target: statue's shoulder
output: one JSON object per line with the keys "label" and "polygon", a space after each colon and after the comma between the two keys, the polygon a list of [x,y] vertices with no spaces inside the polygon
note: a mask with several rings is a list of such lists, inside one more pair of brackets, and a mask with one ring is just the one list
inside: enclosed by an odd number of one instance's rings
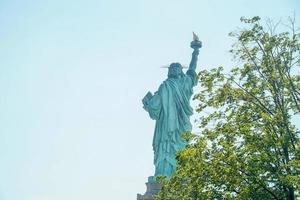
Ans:
{"label": "statue's shoulder", "polygon": [[172,78],[168,78],[164,80],[160,86],[162,86],[170,83],[171,79]]}

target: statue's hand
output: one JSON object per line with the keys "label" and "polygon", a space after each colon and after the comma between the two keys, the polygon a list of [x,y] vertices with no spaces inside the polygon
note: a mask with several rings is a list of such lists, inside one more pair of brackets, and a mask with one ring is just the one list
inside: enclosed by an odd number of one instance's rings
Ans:
{"label": "statue's hand", "polygon": [[198,56],[199,54],[199,48],[195,48],[193,52],[193,55]]}

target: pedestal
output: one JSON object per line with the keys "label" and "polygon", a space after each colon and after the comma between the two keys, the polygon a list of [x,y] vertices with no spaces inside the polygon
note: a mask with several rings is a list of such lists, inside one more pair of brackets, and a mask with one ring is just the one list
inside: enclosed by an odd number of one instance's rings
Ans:
{"label": "pedestal", "polygon": [[158,183],[154,181],[153,182],[153,177],[149,177],[148,180],[148,182],[146,184],[147,189],[145,194],[143,194],[145,195],[137,194],[137,200],[154,200],[154,195],[156,195],[161,189],[161,185]]}

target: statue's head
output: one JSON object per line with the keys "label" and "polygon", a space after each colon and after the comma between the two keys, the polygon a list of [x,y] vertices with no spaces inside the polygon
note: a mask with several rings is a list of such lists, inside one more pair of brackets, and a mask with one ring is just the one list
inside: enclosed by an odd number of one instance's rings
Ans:
{"label": "statue's head", "polygon": [[177,78],[181,77],[183,73],[182,69],[182,65],[179,63],[172,63],[169,67],[168,74],[168,78]]}

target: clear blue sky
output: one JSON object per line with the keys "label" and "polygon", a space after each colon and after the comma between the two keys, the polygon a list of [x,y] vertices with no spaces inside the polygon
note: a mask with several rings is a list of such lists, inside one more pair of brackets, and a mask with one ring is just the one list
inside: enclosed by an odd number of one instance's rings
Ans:
{"label": "clear blue sky", "polygon": [[154,123],[142,108],[141,100],[148,90],[153,92],[166,77],[167,71],[159,67],[176,61],[188,65],[191,53],[189,46],[192,31],[197,32],[204,45],[200,53],[199,68],[210,68],[221,65],[229,68],[232,61],[228,52],[231,42],[227,34],[239,27],[239,17],[259,15],[263,18],[269,17],[277,20],[295,14],[299,25],[300,19],[300,2],[296,0],[170,0],[121,1],[87,0],[70,0],[32,1],[0,0],[0,178],[0,200],[131,200],[136,198],[136,194],[145,192],[145,183],[148,176],[153,174],[152,138],[154,127]]}

